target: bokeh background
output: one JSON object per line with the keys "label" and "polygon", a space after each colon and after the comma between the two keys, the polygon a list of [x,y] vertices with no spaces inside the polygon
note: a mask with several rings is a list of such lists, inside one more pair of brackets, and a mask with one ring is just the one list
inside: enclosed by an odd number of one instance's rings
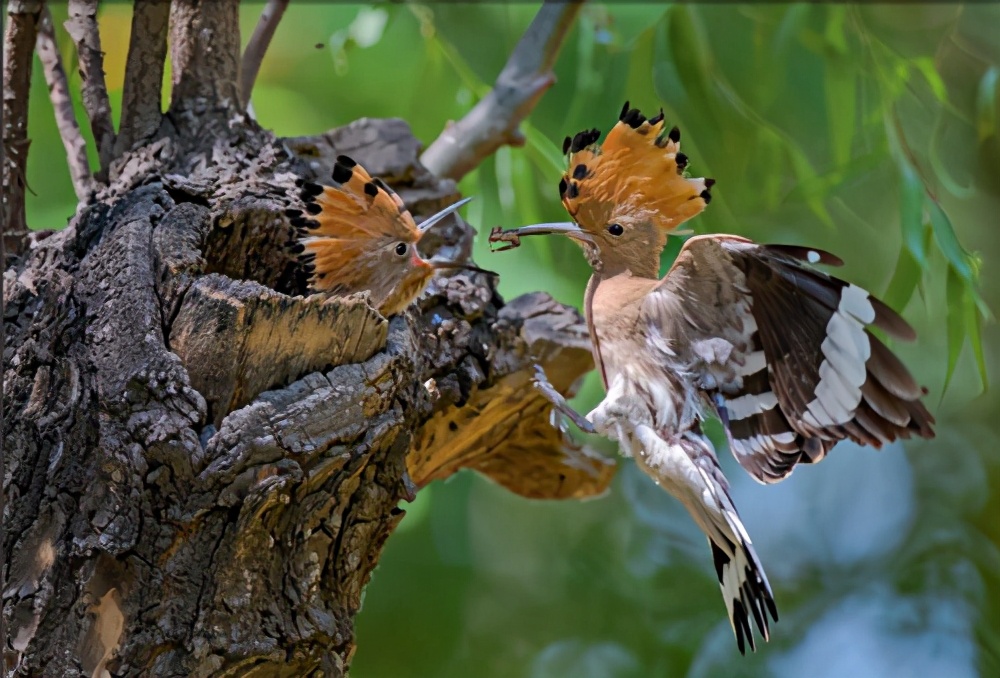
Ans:
{"label": "bokeh background", "polygon": [[[694,173],[718,179],[711,207],[691,224],[696,232],[726,232],[829,249],[846,259],[843,276],[885,296],[919,331],[917,343],[892,345],[930,391],[928,401],[939,422],[937,439],[894,444],[879,452],[841,443],[821,465],[801,468],[777,486],[756,485],[728,457],[717,425],[713,430],[735,497],[776,593],[781,617],[770,644],[750,658],[737,654],[704,540],[678,505],[625,461],[608,495],[586,502],[543,503],[517,498],[469,471],[422,491],[384,553],[359,617],[355,678],[743,676],[819,677],[1000,676],[1000,398],[984,384],[1000,382],[1000,334],[988,311],[1000,308],[996,271],[1000,255],[1000,4],[768,5],[592,4],[585,7],[557,62],[558,80],[526,123],[527,146],[503,149],[460,183],[464,193],[477,196],[465,215],[479,230],[477,261],[499,272],[505,298],[540,289],[578,306],[589,270],[572,243],[540,239],[510,253],[491,254],[484,238],[490,226],[564,219],[556,188],[563,166],[561,138],[591,126],[608,131],[625,99],[680,126]],[[459,119],[487,90],[535,12],[537,4],[353,4],[292,1],[264,62],[252,102],[259,121],[284,136],[317,133],[364,116],[404,118],[427,144],[450,119]],[[59,228],[72,214],[75,202],[40,68],[36,67],[30,114],[29,223],[35,228]],[[103,3],[100,18],[111,101],[118,110],[130,22],[130,3]],[[574,403],[585,412],[601,398],[600,385],[591,374]],[[243,6],[244,41],[253,29],[262,4]],[[71,45],[62,35],[73,86],[77,85]],[[66,11],[54,3],[57,26]]]}

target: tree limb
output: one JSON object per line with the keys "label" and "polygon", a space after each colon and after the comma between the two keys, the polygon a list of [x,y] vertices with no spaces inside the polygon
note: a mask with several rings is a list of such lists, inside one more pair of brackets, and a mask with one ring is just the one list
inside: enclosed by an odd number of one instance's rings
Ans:
{"label": "tree limb", "polygon": [[162,104],[161,95],[167,44],[170,4],[170,0],[135,0],[123,90],[122,109],[118,135],[113,150],[113,158],[119,157],[139,142],[152,136],[159,127],[162,115]]}
{"label": "tree limb", "polygon": [[270,0],[261,14],[260,18],[243,54],[240,75],[240,88],[241,104],[243,108],[247,107],[250,101],[252,91],[260,66],[278,25],[289,3],[289,0]]}
{"label": "tree limb", "polygon": [[58,128],[66,151],[69,170],[76,195],[80,202],[88,202],[95,186],[87,157],[86,144],[76,119],[68,86],[67,78],[56,39],[52,18],[47,5],[43,9],[38,29],[36,50],[43,68]]}
{"label": "tree limb", "polygon": [[543,94],[556,81],[552,68],[565,38],[581,7],[581,2],[557,2],[546,0],[514,50],[491,91],[459,122],[449,124],[421,156],[421,162],[436,175],[458,180],[503,145],[519,146],[524,144],[524,137],[519,128],[520,123],[529,115]]}
{"label": "tree limb", "polygon": [[207,3],[196,0],[173,0],[171,6],[170,29],[170,41],[173,82],[171,112],[190,111],[200,116],[209,109],[235,108],[239,102],[238,84],[240,63],[239,0],[213,0]]}
{"label": "tree limb", "polygon": [[69,19],[63,24],[76,45],[82,82],[82,101],[88,117],[97,148],[100,165],[99,175],[105,173],[112,157],[115,136],[110,103],[106,86],[99,30],[96,18],[97,10],[97,0],[69,0],[68,6]]}
{"label": "tree limb", "polygon": [[26,167],[29,142],[27,135],[29,93],[33,55],[43,2],[39,0],[13,0],[7,7],[8,19],[3,44],[3,140],[5,159],[2,170],[2,202],[0,206],[4,212],[4,228],[5,254],[9,257],[18,256],[26,248],[28,233],[25,214]]}

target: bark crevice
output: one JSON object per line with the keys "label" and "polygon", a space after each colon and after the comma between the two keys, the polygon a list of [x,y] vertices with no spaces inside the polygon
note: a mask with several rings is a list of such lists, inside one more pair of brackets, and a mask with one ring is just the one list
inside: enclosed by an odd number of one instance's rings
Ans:
{"label": "bark crevice", "polygon": [[[343,675],[351,661],[360,596],[387,538],[404,515],[399,503],[431,481],[471,467],[525,497],[583,497],[604,491],[614,469],[610,463],[574,445],[548,423],[551,407],[531,384],[532,365],[540,362],[559,391],[570,392],[591,365],[586,329],[578,313],[539,293],[504,304],[490,275],[465,272],[436,279],[418,303],[404,314],[385,321],[362,298],[332,299],[303,296],[304,281],[283,244],[289,234],[284,211],[294,200],[294,177],[325,178],[336,154],[349,152],[395,186],[420,219],[456,197],[454,182],[432,177],[416,160],[420,147],[402,121],[365,120],[318,137],[280,141],[239,117],[205,122],[225,135],[168,136],[138,147],[112,164],[112,183],[61,232],[35,237],[25,257],[5,271],[4,405],[8,413],[7,522],[8,583],[3,592],[3,613],[14,641],[4,659],[23,674],[60,676],[106,670],[122,676],[262,676]],[[457,216],[428,246],[458,258],[469,252],[474,231]]]}

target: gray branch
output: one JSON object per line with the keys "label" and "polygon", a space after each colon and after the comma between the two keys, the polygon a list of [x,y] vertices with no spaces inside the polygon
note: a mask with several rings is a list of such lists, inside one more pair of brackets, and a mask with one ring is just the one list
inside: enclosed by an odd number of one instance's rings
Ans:
{"label": "gray branch", "polygon": [[39,25],[36,50],[43,68],[59,132],[66,151],[69,170],[76,195],[80,202],[87,202],[93,193],[94,183],[87,156],[86,143],[81,133],[74,111],[66,74],[58,47],[51,15],[49,9],[44,7]]}
{"label": "gray branch", "polygon": [[525,140],[518,126],[528,116],[544,93],[556,81],[552,68],[567,34],[581,8],[581,3],[546,1],[518,43],[491,91],[460,121],[449,124],[421,156],[421,162],[436,175],[458,180],[503,145],[522,146]]}
{"label": "gray branch", "polygon": [[241,104],[243,108],[247,107],[250,101],[252,91],[260,66],[278,25],[289,3],[289,0],[269,0],[247,45],[242,57],[240,77],[240,88]]}
{"label": "gray branch", "polygon": [[26,168],[29,143],[27,135],[29,93],[34,50],[43,2],[39,0],[9,1],[7,8],[8,17],[3,46],[3,129],[4,161],[2,169],[2,196],[4,252],[7,257],[17,256],[26,249],[28,234],[25,213]]}
{"label": "gray branch", "polygon": [[225,110],[237,107],[239,102],[238,88],[240,59],[239,16],[239,0],[213,0],[207,3],[196,0],[173,0],[171,7],[170,28],[170,42],[173,83],[171,112],[187,111],[199,116],[210,110]]}
{"label": "gray branch", "polygon": [[79,69],[82,80],[82,98],[97,148],[100,165],[100,174],[105,173],[111,160],[115,136],[110,103],[107,90],[103,65],[103,55],[96,16],[97,12],[97,0],[68,0],[69,19],[63,24],[76,45],[79,61]]}
{"label": "gray branch", "polygon": [[161,93],[167,47],[170,0],[135,0],[123,90],[122,110],[118,136],[115,143],[113,157],[119,157],[138,143],[152,136],[159,129],[162,113]]}

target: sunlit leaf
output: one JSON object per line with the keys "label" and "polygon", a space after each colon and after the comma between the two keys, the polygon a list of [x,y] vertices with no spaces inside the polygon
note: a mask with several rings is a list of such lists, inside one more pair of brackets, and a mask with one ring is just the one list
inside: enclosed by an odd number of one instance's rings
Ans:
{"label": "sunlit leaf", "polygon": [[917,69],[922,75],[936,98],[940,102],[947,102],[948,98],[947,94],[947,90],[936,68],[934,59],[927,57],[920,57],[910,61],[911,66]]}

